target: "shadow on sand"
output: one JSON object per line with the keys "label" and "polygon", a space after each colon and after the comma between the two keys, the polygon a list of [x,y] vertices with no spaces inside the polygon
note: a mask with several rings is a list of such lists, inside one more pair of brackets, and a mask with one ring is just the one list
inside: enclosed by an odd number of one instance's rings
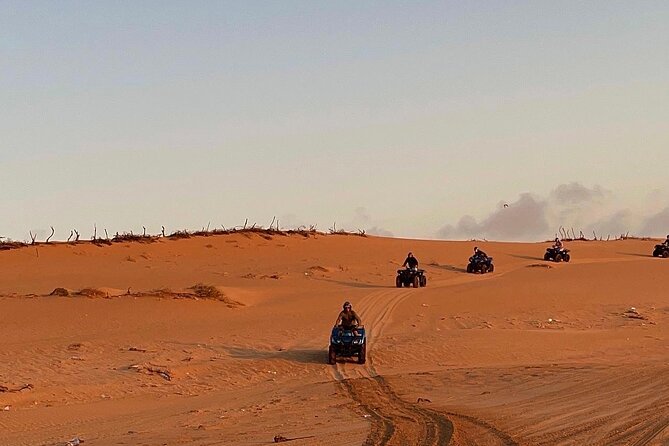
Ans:
{"label": "shadow on sand", "polygon": [[323,364],[327,362],[327,349],[291,349],[276,351],[271,351],[237,347],[230,347],[225,349],[232,358],[250,360],[261,360],[265,359],[269,360],[278,359],[307,364]]}
{"label": "shadow on sand", "polygon": [[538,257],[522,255],[511,254],[511,257],[528,260],[538,261],[542,261],[545,259],[542,257]]}
{"label": "shadow on sand", "polygon": [[631,253],[628,252],[617,252],[616,254],[629,256],[633,256],[647,258],[653,258],[652,254]]}
{"label": "shadow on sand", "polygon": [[454,265],[445,265],[434,263],[432,263],[428,266],[448,271],[462,273],[467,273],[467,270],[464,268],[458,267]]}
{"label": "shadow on sand", "polygon": [[[337,280],[325,278],[312,277],[311,279],[314,280],[323,281],[333,283],[339,285],[350,287],[359,288],[395,288],[394,284],[386,286],[360,282],[344,281]],[[394,276],[390,278],[394,281]]]}

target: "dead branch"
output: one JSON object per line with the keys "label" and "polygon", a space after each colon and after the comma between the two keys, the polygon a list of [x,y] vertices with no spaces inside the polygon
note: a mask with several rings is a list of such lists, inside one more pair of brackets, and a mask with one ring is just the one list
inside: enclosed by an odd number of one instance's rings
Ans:
{"label": "dead branch", "polygon": [[106,228],[104,229],[105,235],[106,240],[110,240],[109,239],[108,233]]}
{"label": "dead branch", "polygon": [[73,232],[72,230],[67,240],[67,242],[71,242],[70,241],[74,234],[74,230]]}
{"label": "dead branch", "polygon": [[31,390],[35,387],[31,384],[26,384],[21,386],[13,388],[9,388],[5,386],[1,385],[0,386],[0,392],[4,393],[6,392],[10,392],[14,393],[16,392],[20,392],[24,390]]}
{"label": "dead branch", "polygon": [[247,219],[246,217],[245,222],[243,226],[243,229],[247,229],[246,228],[248,221],[248,217]]}
{"label": "dead branch", "polygon": [[49,227],[51,228],[51,233],[47,238],[45,242],[48,243],[49,243],[52,236],[54,235],[55,231],[53,227],[54,226]]}
{"label": "dead branch", "polygon": [[147,374],[156,374],[160,376],[167,381],[171,381],[172,378],[171,373],[168,369],[162,367],[156,366],[149,364],[139,364],[135,365],[132,365],[128,368]]}
{"label": "dead branch", "polygon": [[75,235],[76,233],[75,242],[78,242],[80,237],[80,236],[79,232],[75,229],[74,230]]}
{"label": "dead branch", "polygon": [[269,230],[271,231],[276,218],[275,215],[272,220],[272,221],[269,226]]}
{"label": "dead branch", "polygon": [[141,226],[143,227],[143,235],[141,236],[146,237],[146,228],[145,226]]}
{"label": "dead branch", "polygon": [[167,236],[165,234],[165,227],[163,226],[161,226],[161,231],[162,237],[163,237]]}
{"label": "dead branch", "polygon": [[35,242],[37,234],[33,235],[32,232],[33,231],[29,231],[30,236],[31,240],[31,243],[29,244],[34,245],[35,243]]}
{"label": "dead branch", "polygon": [[289,438],[285,437],[281,435],[275,435],[273,440],[275,444],[276,443],[288,442],[297,440],[315,438],[315,436],[308,436]]}
{"label": "dead branch", "polygon": [[95,223],[94,225],[94,234],[92,238],[92,240],[96,240],[97,238],[97,227]]}

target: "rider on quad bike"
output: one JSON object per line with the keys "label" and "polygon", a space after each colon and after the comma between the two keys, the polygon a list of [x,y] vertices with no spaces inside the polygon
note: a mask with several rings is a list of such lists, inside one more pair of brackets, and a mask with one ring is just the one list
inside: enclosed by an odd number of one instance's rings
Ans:
{"label": "rider on quad bike", "polygon": [[339,314],[336,321],[335,326],[340,328],[344,330],[351,330],[354,336],[358,336],[357,328],[361,323],[361,319],[353,309],[352,311],[352,306],[350,302],[346,301],[343,305],[343,309]]}
{"label": "rider on quad bike", "polygon": [[487,254],[481,250],[477,247],[474,247],[474,253],[473,257],[476,259],[484,260],[488,258]]}
{"label": "rider on quad bike", "polygon": [[413,256],[412,252],[409,252],[407,256],[407,257],[402,265],[404,267],[406,267],[410,269],[415,269],[417,268],[419,263],[417,259]]}
{"label": "rider on quad bike", "polygon": [[558,251],[562,249],[563,248],[563,244],[557,236],[554,241],[553,248],[554,249]]}

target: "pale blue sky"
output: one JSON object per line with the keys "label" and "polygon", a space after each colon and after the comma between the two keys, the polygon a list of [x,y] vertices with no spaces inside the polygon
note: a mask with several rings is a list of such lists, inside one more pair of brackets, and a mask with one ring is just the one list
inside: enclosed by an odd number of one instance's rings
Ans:
{"label": "pale blue sky", "polygon": [[[609,221],[626,212],[623,229],[664,233],[662,212],[669,207],[669,1],[366,2],[352,1],[172,2],[0,1],[0,192],[2,201],[0,236],[25,240],[29,230],[44,232],[52,224],[63,239],[73,227],[89,238],[94,223],[110,231],[175,229],[242,224],[245,218],[266,226],[275,214],[285,225],[316,224],[325,231],[335,220],[339,227],[374,229],[408,237],[486,237],[534,240],[553,233],[559,224],[581,224],[585,231],[619,229]],[[499,202],[508,202],[510,210],[533,203],[518,197],[530,192],[547,217],[548,227],[530,228],[525,236],[495,228]],[[564,202],[555,197],[558,185],[576,183],[587,191],[605,191],[595,202]],[[463,215],[472,215],[479,223],[473,235],[456,225]]]}

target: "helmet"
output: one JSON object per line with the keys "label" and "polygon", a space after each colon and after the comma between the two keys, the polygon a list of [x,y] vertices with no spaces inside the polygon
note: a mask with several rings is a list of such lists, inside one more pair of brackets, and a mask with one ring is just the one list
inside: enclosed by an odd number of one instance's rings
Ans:
{"label": "helmet", "polygon": [[350,302],[348,301],[346,301],[343,305],[343,309],[350,308],[352,307]]}
{"label": "helmet", "polygon": [[478,247],[474,247],[474,252],[477,252],[478,251]]}
{"label": "helmet", "polygon": [[412,257],[413,256],[412,252],[410,252],[406,255],[409,257]]}

